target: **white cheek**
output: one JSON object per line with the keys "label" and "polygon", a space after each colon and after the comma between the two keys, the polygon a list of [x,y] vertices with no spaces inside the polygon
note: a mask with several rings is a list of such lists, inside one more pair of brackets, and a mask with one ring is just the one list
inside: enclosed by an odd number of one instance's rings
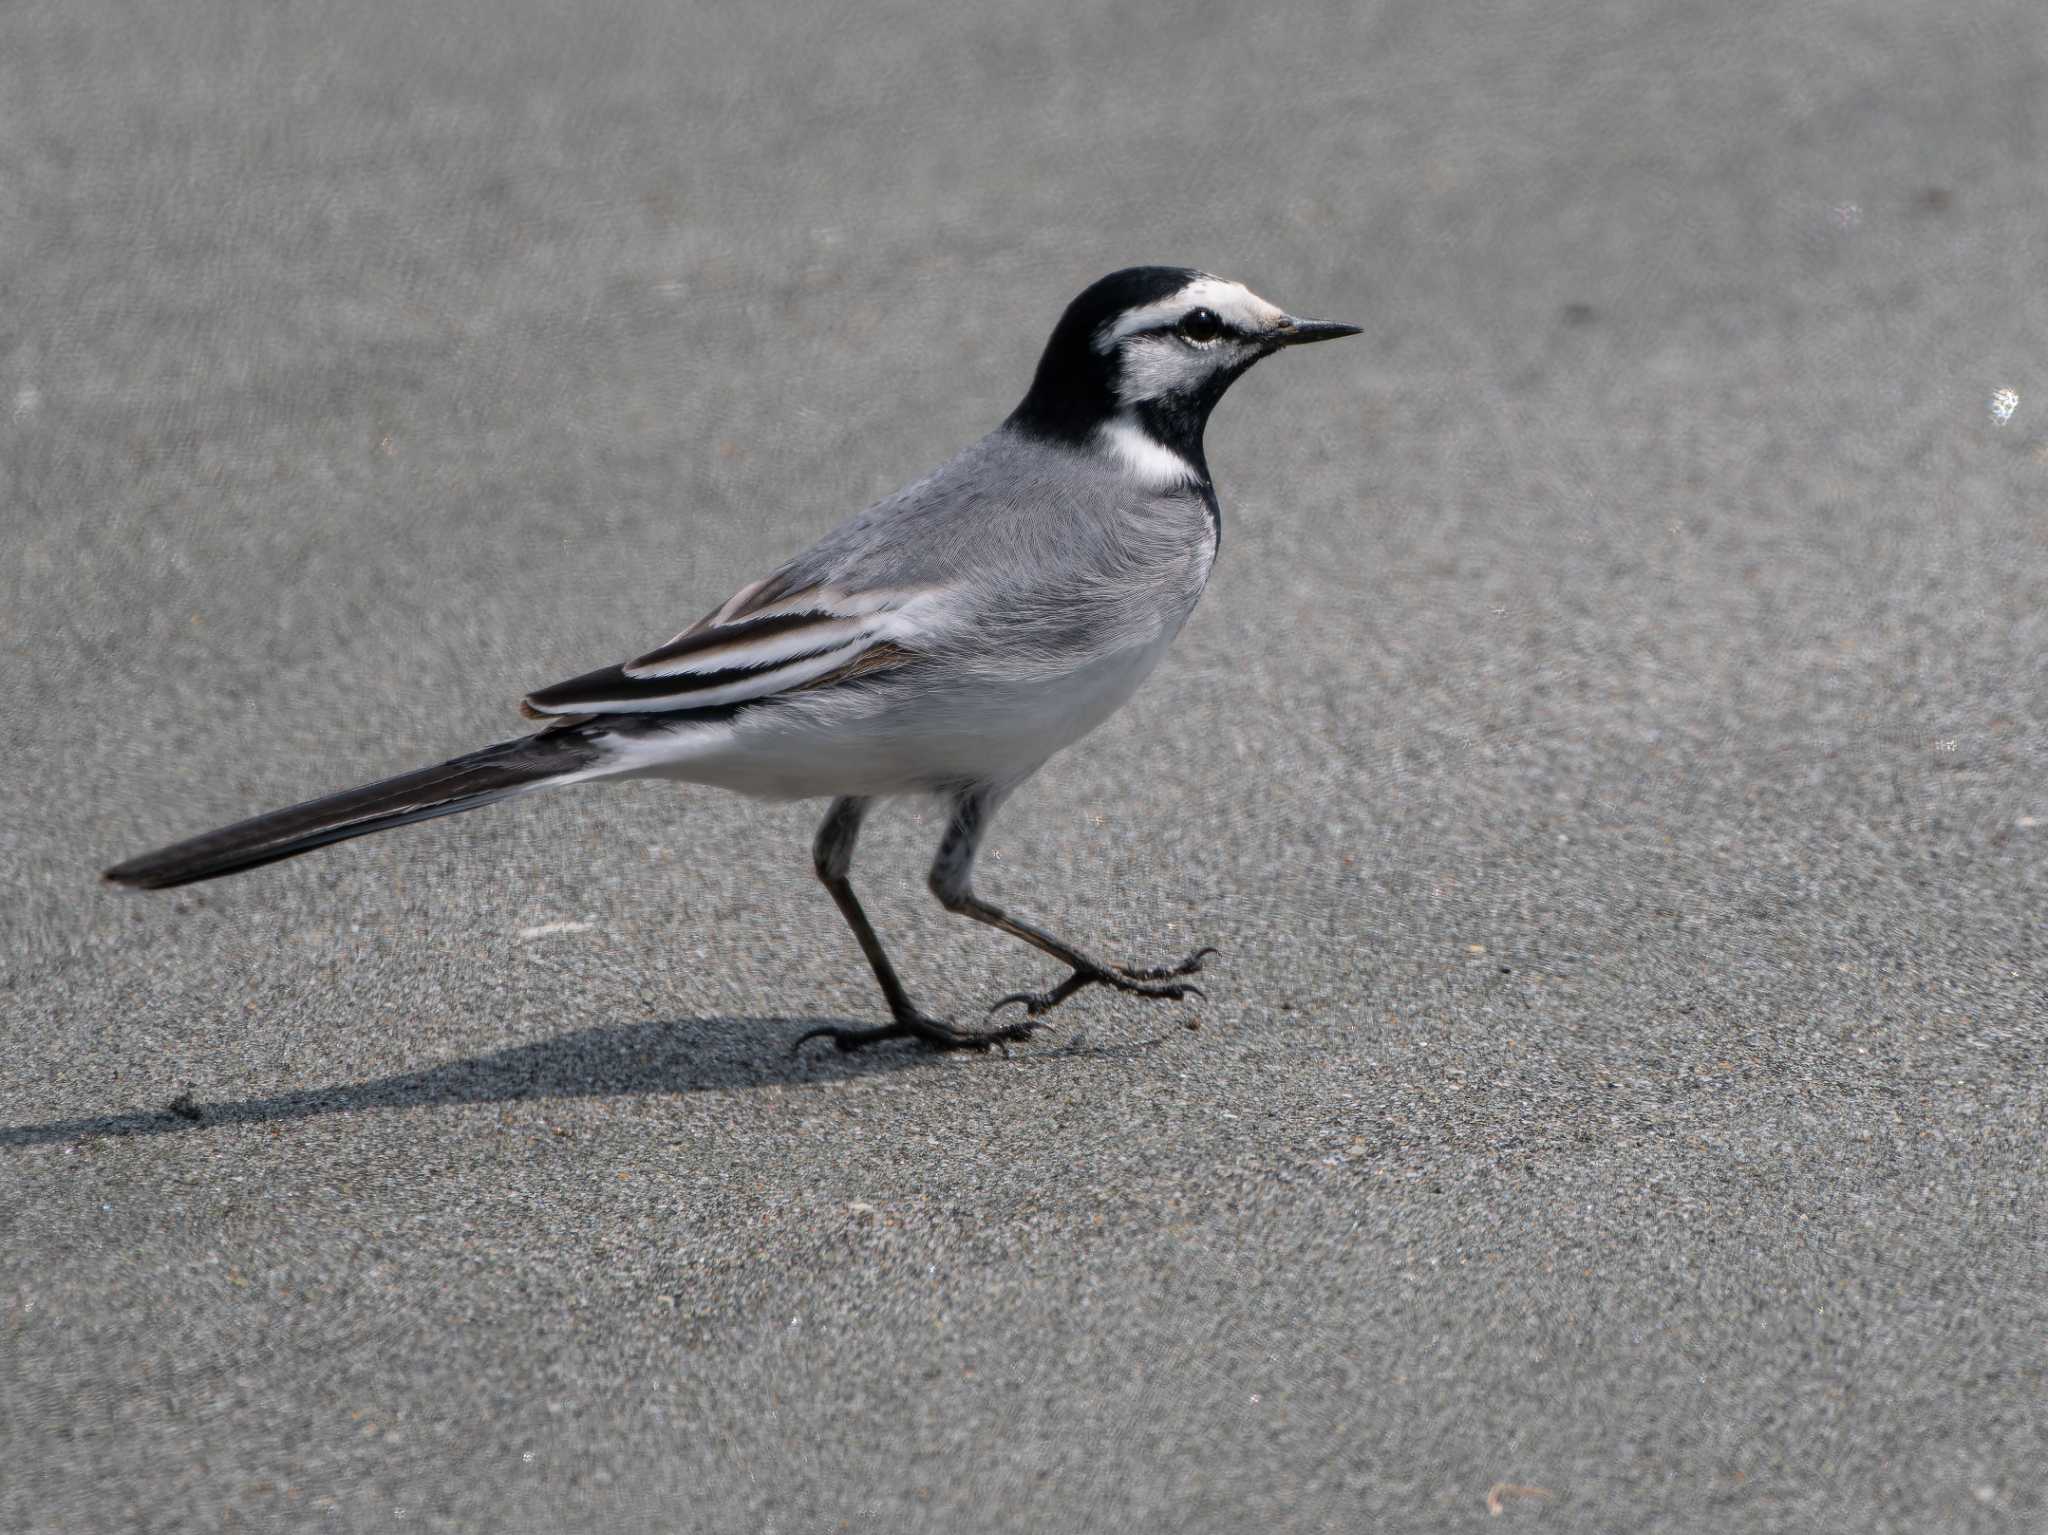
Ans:
{"label": "white cheek", "polygon": [[1128,407],[1174,394],[1194,391],[1210,376],[1244,361],[1249,349],[1240,343],[1222,342],[1198,348],[1168,336],[1148,336],[1127,340],[1121,349],[1118,389],[1119,402]]}

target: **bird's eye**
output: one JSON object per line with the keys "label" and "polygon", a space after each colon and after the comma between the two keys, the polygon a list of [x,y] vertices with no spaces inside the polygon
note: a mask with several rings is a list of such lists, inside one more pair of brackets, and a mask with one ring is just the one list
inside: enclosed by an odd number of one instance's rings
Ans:
{"label": "bird's eye", "polygon": [[1211,310],[1201,306],[1189,312],[1179,323],[1178,331],[1183,338],[1192,342],[1204,343],[1216,340],[1222,331],[1222,324],[1218,316]]}

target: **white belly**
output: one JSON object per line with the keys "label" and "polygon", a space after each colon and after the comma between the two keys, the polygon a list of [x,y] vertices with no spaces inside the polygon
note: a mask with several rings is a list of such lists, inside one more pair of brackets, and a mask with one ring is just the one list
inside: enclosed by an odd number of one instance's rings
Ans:
{"label": "white belly", "polygon": [[616,753],[591,777],[656,776],[703,783],[758,797],[792,799],[842,795],[882,796],[928,792],[966,783],[1014,784],[1033,774],[1048,758],[1094,729],[1126,702],[1162,657],[1174,636],[1168,631],[1146,645],[1115,652],[1080,670],[976,681],[898,699],[886,711],[863,710],[858,694],[836,699],[823,692],[745,713],[732,723],[683,727],[657,736],[613,737]]}
{"label": "white belly", "polygon": [[956,669],[922,670],[914,684],[847,684],[787,696],[722,724],[685,726],[657,735],[617,739],[616,755],[589,776],[666,776],[767,798],[794,799],[840,795],[883,796],[927,792],[971,784],[1015,785],[1111,716],[1156,667],[1191,612],[1204,586],[1216,547],[1212,535],[1190,550],[1166,604],[1110,603],[1099,631],[1123,642],[1082,666],[1006,654],[964,656]]}

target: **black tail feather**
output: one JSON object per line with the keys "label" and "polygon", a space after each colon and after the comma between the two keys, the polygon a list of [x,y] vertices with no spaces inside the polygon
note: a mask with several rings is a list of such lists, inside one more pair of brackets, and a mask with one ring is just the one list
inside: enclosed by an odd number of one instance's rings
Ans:
{"label": "black tail feather", "polygon": [[558,730],[503,743],[440,764],[286,808],[194,837],[112,867],[103,876],[111,882],[146,889],[168,888],[248,870],[336,842],[479,807],[577,772],[595,762],[599,750],[577,730]]}

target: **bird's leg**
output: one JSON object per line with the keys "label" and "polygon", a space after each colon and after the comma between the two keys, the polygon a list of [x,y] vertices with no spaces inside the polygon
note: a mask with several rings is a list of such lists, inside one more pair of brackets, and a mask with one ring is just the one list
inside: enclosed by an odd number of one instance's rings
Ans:
{"label": "bird's leg", "polygon": [[971,881],[973,865],[986,824],[1000,796],[992,790],[970,790],[959,797],[929,875],[930,889],[945,908],[1019,938],[1070,966],[1071,974],[1055,986],[1043,992],[1019,992],[1005,996],[991,1007],[991,1013],[1011,1003],[1021,1003],[1025,1010],[1024,1027],[1089,985],[1104,985],[1135,995],[1169,1000],[1203,995],[1199,988],[1180,979],[1199,972],[1207,956],[1219,952],[1212,946],[1202,947],[1175,964],[1146,967],[1126,966],[1099,961],[1050,933],[1015,918],[974,894]]}
{"label": "bird's leg", "polygon": [[818,877],[832,896],[870,964],[892,1014],[892,1024],[865,1029],[815,1028],[800,1036],[792,1048],[797,1051],[812,1038],[827,1037],[843,1053],[889,1039],[914,1038],[938,1049],[985,1049],[989,1046],[1027,1037],[1031,1031],[1028,1021],[980,1033],[961,1032],[946,1022],[926,1016],[912,1003],[853,891],[848,875],[858,833],[870,802],[862,797],[842,797],[833,802],[814,842],[814,866]]}

